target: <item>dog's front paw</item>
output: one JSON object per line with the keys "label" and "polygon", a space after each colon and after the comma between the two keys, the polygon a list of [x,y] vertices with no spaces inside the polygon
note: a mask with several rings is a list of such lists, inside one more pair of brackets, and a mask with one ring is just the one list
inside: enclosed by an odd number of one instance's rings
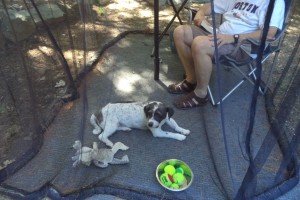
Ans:
{"label": "dog's front paw", "polygon": [[186,139],[186,136],[184,135],[180,135],[180,133],[177,137],[177,139],[181,141]]}
{"label": "dog's front paw", "polygon": [[190,134],[190,130],[184,129],[182,129],[180,133],[184,135],[189,135]]}
{"label": "dog's front paw", "polygon": [[181,134],[185,135],[189,135],[190,134],[190,130],[185,129],[180,127],[179,127],[175,130],[177,131]]}

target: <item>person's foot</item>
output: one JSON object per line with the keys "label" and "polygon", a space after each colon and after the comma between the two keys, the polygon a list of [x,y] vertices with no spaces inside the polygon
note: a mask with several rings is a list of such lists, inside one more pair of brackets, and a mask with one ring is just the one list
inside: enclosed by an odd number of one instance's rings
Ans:
{"label": "person's foot", "polygon": [[191,92],[187,95],[180,98],[176,100],[175,99],[174,105],[176,108],[181,109],[188,109],[205,105],[208,101],[208,97],[207,95],[203,98],[198,97],[195,93],[194,91],[192,92]]}
{"label": "person's foot", "polygon": [[194,90],[195,89],[197,84],[196,83],[194,84],[190,83],[186,80],[185,80],[181,81],[181,82],[177,84],[173,84],[169,85],[167,89],[169,93],[174,94],[179,94],[188,93]]}

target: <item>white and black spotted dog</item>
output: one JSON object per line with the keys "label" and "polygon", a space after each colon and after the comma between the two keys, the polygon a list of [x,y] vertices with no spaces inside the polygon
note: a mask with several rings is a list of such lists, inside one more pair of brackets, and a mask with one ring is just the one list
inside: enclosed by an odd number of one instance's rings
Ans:
{"label": "white and black spotted dog", "polygon": [[[103,107],[101,111],[103,119],[100,124],[95,114],[91,114],[90,123],[94,126],[93,134],[99,134],[100,132],[99,139],[102,141],[108,146],[112,147],[113,143],[107,138],[118,130],[129,131],[133,128],[140,129],[149,129],[152,133],[154,137],[162,137],[175,139],[181,141],[185,139],[190,132],[189,130],[179,127],[175,120],[171,118],[174,114],[174,110],[170,107],[168,107],[160,102],[155,101],[151,102],[147,102],[119,103],[110,103]],[[178,133],[165,131],[161,129],[161,128],[164,123],[166,123]]]}

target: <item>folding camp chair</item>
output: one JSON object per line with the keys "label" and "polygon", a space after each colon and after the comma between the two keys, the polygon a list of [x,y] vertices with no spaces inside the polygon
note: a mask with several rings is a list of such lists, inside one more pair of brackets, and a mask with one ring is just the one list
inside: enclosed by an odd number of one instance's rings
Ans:
{"label": "folding camp chair", "polygon": [[[209,85],[208,88],[208,94],[210,98],[212,105],[216,106],[226,99],[246,81],[254,85],[255,84],[256,76],[255,72],[257,69],[255,65],[256,59],[249,57],[249,59],[245,61],[236,60],[233,58],[228,56],[224,56],[220,59],[220,63],[223,65],[229,66],[229,69],[233,69],[237,71],[243,78],[238,82],[224,95],[216,100]],[[275,66],[276,66],[277,62],[278,55],[281,49],[281,45],[284,37],[284,33],[287,27],[289,13],[293,0],[285,0],[285,9],[284,18],[285,16],[283,27],[282,29],[277,31],[274,41],[271,41],[265,49],[263,53],[263,58],[261,62],[262,64],[274,55],[272,63],[264,85],[259,88],[260,94],[265,94],[268,88],[271,77]],[[247,42],[249,42],[253,45],[253,49],[258,49],[260,44],[259,40],[252,39],[248,39]],[[172,32],[169,33],[170,39],[171,49],[173,49],[172,46],[174,43],[172,35]],[[248,66],[250,72],[246,73],[241,70],[243,66]],[[183,7],[189,10],[194,14],[191,14],[192,20],[195,15],[196,10]],[[222,16],[221,19],[222,21]]]}
{"label": "folding camp chair", "polygon": [[[221,97],[216,100],[209,85],[208,88],[208,94],[210,98],[211,102],[214,106],[219,104],[227,98],[245,82],[247,81],[253,85],[255,85],[256,75],[256,71],[257,69],[255,65],[256,59],[249,56],[247,60],[236,60],[235,58],[228,56],[222,56],[219,61],[221,65],[229,66],[229,69],[235,69],[238,73],[242,75],[242,79],[239,81],[228,91]],[[285,18],[284,23],[282,29],[277,31],[274,41],[270,41],[270,42],[265,49],[263,53],[263,57],[261,61],[262,66],[272,55],[274,55],[272,63],[265,82],[263,86],[261,85],[259,89],[260,93],[263,95],[265,94],[268,88],[270,81],[272,75],[277,62],[278,55],[281,49],[281,45],[284,37],[284,33],[287,27],[288,18],[289,14],[290,7],[292,0],[285,0]],[[250,42],[252,46],[252,49],[258,49],[260,44],[260,40],[249,39],[245,42]],[[248,67],[249,71],[250,72],[246,73],[242,70],[243,65],[244,66]]]}

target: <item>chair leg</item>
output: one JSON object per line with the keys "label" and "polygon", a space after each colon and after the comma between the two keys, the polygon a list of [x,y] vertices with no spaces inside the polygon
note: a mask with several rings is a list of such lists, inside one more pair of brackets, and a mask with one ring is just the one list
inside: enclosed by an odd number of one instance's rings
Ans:
{"label": "chair leg", "polygon": [[216,106],[216,104],[213,96],[211,90],[209,85],[207,89],[208,89],[208,94],[211,101],[211,104],[214,106]]}
{"label": "chair leg", "polygon": [[[253,67],[251,63],[250,62],[249,67],[250,71],[254,73],[250,74],[252,75],[254,80],[255,80],[256,82],[257,78],[254,72],[256,71],[256,68]],[[264,95],[263,88],[262,90],[261,86],[259,86],[259,92],[263,95]],[[254,86],[254,83],[253,84]]]}
{"label": "chair leg", "polygon": [[[208,93],[211,100],[212,105],[214,106],[218,105],[223,101],[229,97],[235,90],[247,80],[253,85],[255,85],[255,84],[251,78],[250,79],[251,75],[256,81],[256,77],[255,74],[256,68],[252,68],[254,67],[250,64],[249,66],[250,72],[247,74],[246,74],[237,67],[233,65],[233,67],[243,75],[243,79],[238,82],[233,88],[222,97],[220,97],[220,100],[216,101],[213,96],[213,95],[209,86],[208,87]],[[259,89],[259,90],[261,94],[264,94],[260,86]]]}
{"label": "chair leg", "polygon": [[[255,81],[257,78],[255,74],[256,68],[251,65],[253,64],[249,63],[248,66],[250,70],[251,71],[247,74],[244,73],[239,67],[234,65],[233,63],[232,66],[243,75],[244,79],[246,79],[253,85],[255,85],[254,81],[253,80],[252,81],[250,77],[252,76]],[[264,94],[260,86],[259,89],[259,90],[262,95]]]}

